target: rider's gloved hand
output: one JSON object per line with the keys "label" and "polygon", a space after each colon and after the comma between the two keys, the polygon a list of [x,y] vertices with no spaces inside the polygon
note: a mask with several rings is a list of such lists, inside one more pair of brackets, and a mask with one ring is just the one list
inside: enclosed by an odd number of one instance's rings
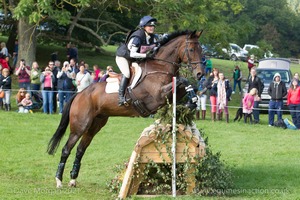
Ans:
{"label": "rider's gloved hand", "polygon": [[151,50],[152,51],[147,52],[146,54],[146,58],[148,58],[153,59],[155,56],[155,52]]}

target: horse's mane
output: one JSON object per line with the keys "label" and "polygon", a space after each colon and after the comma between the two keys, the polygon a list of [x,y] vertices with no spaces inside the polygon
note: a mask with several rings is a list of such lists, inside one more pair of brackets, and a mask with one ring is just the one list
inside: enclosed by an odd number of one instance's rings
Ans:
{"label": "horse's mane", "polygon": [[160,41],[160,45],[162,46],[170,41],[175,38],[182,35],[186,35],[194,33],[196,31],[192,31],[187,30],[183,31],[177,31],[170,34],[169,34]]}

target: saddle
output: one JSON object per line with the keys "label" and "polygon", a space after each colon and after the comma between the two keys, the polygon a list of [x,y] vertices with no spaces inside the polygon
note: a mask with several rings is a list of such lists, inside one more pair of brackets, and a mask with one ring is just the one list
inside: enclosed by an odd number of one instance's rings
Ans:
{"label": "saddle", "polygon": [[[119,89],[119,84],[121,80],[122,74],[121,74],[114,72],[109,72],[109,76],[106,80],[107,84],[105,90],[106,93],[118,93]],[[130,81],[127,88],[129,88],[133,89],[137,84],[140,79],[142,74],[142,70],[138,63],[132,63],[131,67],[130,68],[130,72],[131,76]]]}
{"label": "saddle", "polygon": [[[126,103],[123,105],[127,106],[132,105],[135,110],[143,117],[147,117],[155,112],[153,111],[148,110],[145,104],[142,100],[138,99],[134,93],[134,89],[142,79],[142,70],[138,63],[132,63],[131,67],[130,68],[131,76],[130,81],[128,85],[129,85],[126,89],[125,93]],[[122,75],[114,72],[109,72],[109,76],[106,80],[107,84],[106,85],[105,92],[108,93],[118,93],[119,89],[119,85]]]}

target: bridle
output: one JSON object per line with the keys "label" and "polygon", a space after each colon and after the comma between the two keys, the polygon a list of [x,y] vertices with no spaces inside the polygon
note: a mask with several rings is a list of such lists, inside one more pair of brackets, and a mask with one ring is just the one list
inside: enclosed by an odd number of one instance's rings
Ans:
{"label": "bridle", "polygon": [[[191,62],[191,59],[189,53],[189,44],[194,43],[196,45],[200,45],[198,41],[189,41],[188,36],[189,35],[186,35],[185,44],[185,48],[183,52],[182,58],[184,58],[185,55],[187,58],[187,64],[186,62],[187,67],[193,70],[193,69],[197,68],[198,64],[202,63],[201,62],[200,60],[195,62]],[[156,60],[166,62],[176,66],[180,67],[184,65],[185,65],[185,64],[181,62],[179,63],[157,58],[153,58],[153,60]],[[176,50],[179,51],[179,48]]]}

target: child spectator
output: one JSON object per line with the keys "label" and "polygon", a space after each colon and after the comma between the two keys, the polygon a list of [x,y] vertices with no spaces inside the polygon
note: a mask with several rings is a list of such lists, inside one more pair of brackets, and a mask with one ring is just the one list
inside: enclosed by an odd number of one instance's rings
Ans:
{"label": "child spectator", "polygon": [[28,113],[28,112],[32,113],[31,107],[33,103],[31,99],[31,97],[29,93],[26,93],[25,98],[23,98],[23,100],[18,104],[19,108],[18,114],[19,113]]}
{"label": "child spectator", "polygon": [[235,66],[235,68],[233,72],[233,82],[234,80],[233,90],[232,94],[235,94],[236,86],[237,84],[239,88],[239,93],[240,95],[242,90],[241,87],[242,73],[239,67],[240,66]]}
{"label": "child spectator", "polygon": [[300,129],[300,93],[299,80],[295,78],[294,78],[291,83],[291,85],[288,91],[287,98],[287,104],[289,107],[290,113],[292,117],[292,120],[295,126],[299,129]]}
{"label": "child spectator", "polygon": [[203,77],[198,81],[198,90],[197,92],[198,98],[196,112],[196,119],[199,120],[200,110],[201,107],[201,119],[204,120],[205,120],[206,112],[206,105],[207,97],[206,93],[207,89],[205,86],[206,81],[206,77],[205,76],[201,76]]}
{"label": "child spectator", "polygon": [[254,103],[254,99],[257,94],[257,92],[258,92],[256,88],[252,88],[249,93],[246,94],[243,99],[243,109],[244,119],[244,123],[248,123],[247,122],[248,117],[249,119],[250,124],[252,124],[252,114]]}
{"label": "child spectator", "polygon": [[11,106],[10,99],[11,94],[12,78],[11,80],[9,69],[5,68],[2,71],[2,77],[0,79],[0,86],[4,92],[5,94],[4,98],[3,99],[4,106],[6,111],[10,111],[11,110]]}

